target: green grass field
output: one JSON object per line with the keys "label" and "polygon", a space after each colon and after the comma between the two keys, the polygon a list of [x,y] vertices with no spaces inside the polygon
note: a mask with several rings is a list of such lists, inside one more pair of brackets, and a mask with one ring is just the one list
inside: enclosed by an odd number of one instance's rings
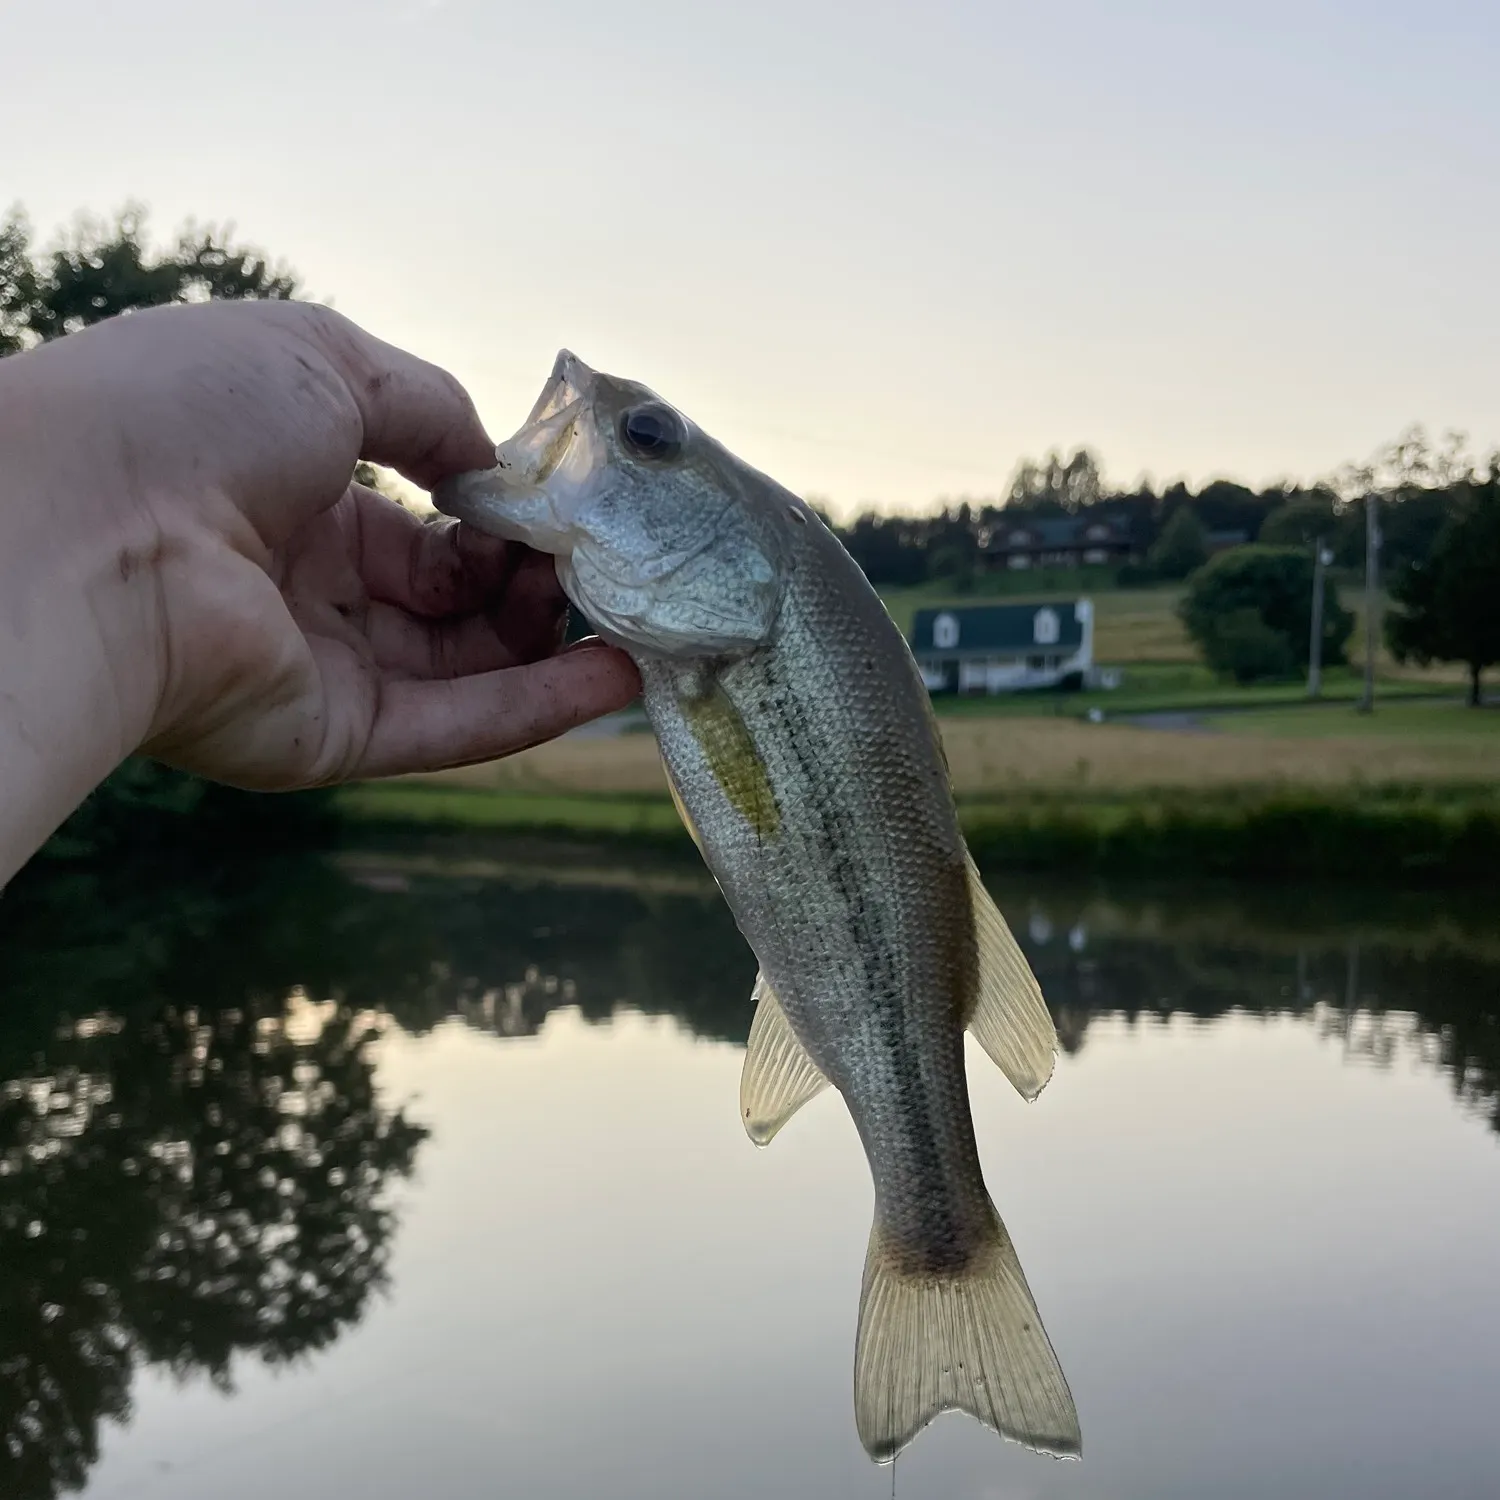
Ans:
{"label": "green grass field", "polygon": [[[1119,689],[1069,693],[1047,692],[965,697],[946,697],[935,700],[935,710],[943,717],[990,716],[1085,717],[1092,708],[1100,708],[1109,718],[1162,711],[1221,712],[1253,706],[1284,707],[1292,713],[1308,703],[1304,681],[1266,683],[1240,687],[1217,678],[1204,666],[1137,663],[1123,667],[1124,676]],[[1379,680],[1378,697],[1385,701],[1457,694],[1454,684],[1403,678]],[[1324,674],[1323,700],[1352,705],[1362,694],[1362,675],[1351,668],[1337,668]]]}
{"label": "green grass field", "polygon": [[1366,715],[1347,704],[1258,709],[1209,717],[1206,722],[1215,729],[1239,735],[1256,735],[1306,739],[1329,738],[1390,738],[1395,740],[1470,744],[1487,739],[1493,746],[1496,758],[1495,770],[1500,773],[1500,707],[1473,709],[1458,701],[1416,702],[1377,698],[1375,713]]}

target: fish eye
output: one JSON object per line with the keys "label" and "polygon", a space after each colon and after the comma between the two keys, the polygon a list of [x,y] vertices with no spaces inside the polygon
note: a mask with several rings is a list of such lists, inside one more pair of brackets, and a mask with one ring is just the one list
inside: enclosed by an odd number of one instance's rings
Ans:
{"label": "fish eye", "polygon": [[627,446],[639,457],[657,461],[674,457],[681,450],[687,435],[684,422],[675,410],[661,403],[647,403],[627,410],[620,419],[620,433]]}

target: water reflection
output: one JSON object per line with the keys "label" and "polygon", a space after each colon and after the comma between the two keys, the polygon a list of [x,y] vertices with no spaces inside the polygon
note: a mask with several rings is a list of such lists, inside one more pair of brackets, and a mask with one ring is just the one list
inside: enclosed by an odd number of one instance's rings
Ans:
{"label": "water reflection", "polygon": [[[621,1008],[675,1017],[701,1038],[743,1042],[754,964],[711,885],[692,864],[626,870],[543,847],[504,846],[462,853],[359,854],[241,870],[75,875],[19,883],[0,903],[0,1313],[0,1494],[32,1500],[82,1486],[100,1454],[101,1423],[130,1419],[132,1378],[147,1365],[228,1385],[237,1354],[275,1365],[326,1347],[355,1324],[385,1282],[395,1224],[389,1186],[412,1170],[426,1132],[378,1093],[371,1045],[385,1025],[419,1036],[454,1018],[499,1040],[533,1036],[558,1009],[603,1021]],[[1117,893],[1003,882],[996,891],[1041,979],[1067,1050],[1078,1054],[1099,1018],[1222,1017],[1232,1012],[1297,1015],[1359,1062],[1386,1067],[1406,1058],[1446,1075],[1460,1103],[1500,1129],[1500,942],[1484,905],[1466,911],[1413,898],[1385,901],[1173,891]]]}
{"label": "water reflection", "polygon": [[378,1020],[343,1001],[314,1003],[296,983],[277,942],[296,921],[277,899],[250,907],[248,889],[172,883],[146,892],[85,880],[5,901],[4,1082],[0,1098],[0,1495],[26,1500],[80,1487],[99,1455],[100,1422],[129,1418],[132,1376],[145,1363],[228,1387],[235,1354],[281,1365],[332,1343],[384,1284],[393,1216],[383,1200],[388,1180],[409,1173],[425,1131],[378,1100],[369,1050]]}

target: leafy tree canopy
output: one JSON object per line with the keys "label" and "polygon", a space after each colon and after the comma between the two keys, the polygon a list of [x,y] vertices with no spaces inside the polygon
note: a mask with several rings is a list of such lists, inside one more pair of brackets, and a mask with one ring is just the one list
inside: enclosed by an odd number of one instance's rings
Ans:
{"label": "leafy tree canopy", "polygon": [[1186,505],[1179,508],[1164,528],[1148,555],[1148,562],[1156,576],[1174,580],[1185,579],[1207,561],[1208,555],[1205,528],[1192,507]]}
{"label": "leafy tree canopy", "polygon": [[[1311,624],[1313,562],[1309,551],[1253,545],[1220,553],[1192,577],[1179,608],[1181,619],[1211,668],[1242,683],[1289,674],[1308,665]],[[1343,663],[1354,617],[1340,604],[1336,590],[1328,584],[1324,601],[1322,659],[1328,665]]]}
{"label": "leafy tree canopy", "polygon": [[36,251],[28,218],[15,207],[0,224],[0,355],[75,331],[118,314],[168,304],[214,299],[291,298],[298,294],[298,277],[287,268],[273,265],[261,251],[234,244],[231,231],[185,224],[170,250],[153,251],[146,236],[147,215],[139,205],[126,205],[110,222],[81,215],[66,238],[48,251]]}
{"label": "leafy tree canopy", "polygon": [[1425,665],[1434,660],[1464,663],[1470,675],[1469,702],[1476,707],[1482,702],[1481,673],[1500,661],[1500,468],[1494,466],[1485,480],[1468,482],[1456,508],[1443,525],[1427,559],[1410,564],[1393,579],[1391,594],[1396,607],[1386,618],[1387,641],[1397,659]]}

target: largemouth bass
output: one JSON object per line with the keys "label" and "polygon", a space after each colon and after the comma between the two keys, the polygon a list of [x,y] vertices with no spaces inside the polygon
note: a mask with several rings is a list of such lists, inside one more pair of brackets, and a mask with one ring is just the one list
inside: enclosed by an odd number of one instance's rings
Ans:
{"label": "largemouth bass", "polygon": [[601,636],[633,656],[675,803],[760,964],[739,1105],[748,1134],[762,1145],[829,1082],[840,1092],[861,1138],[874,1183],[875,1211],[862,1286],[855,1360],[855,1423],[868,1454],[886,1462],[942,1411],[960,1410],[1034,1450],[1074,1456],[1082,1446],[1075,1406],[1007,1232],[982,1181],[966,1083],[963,1036],[967,1028],[1024,1098],[1035,1099],[1053,1072],[1057,1036],[1031,971],[966,852],[929,698],[907,645],[857,565],[808,505],[733,455],[644,385],[595,372],[565,350],[525,425],[497,450],[495,468],[446,480],[433,495],[440,511],[554,555],[562,588]]}

